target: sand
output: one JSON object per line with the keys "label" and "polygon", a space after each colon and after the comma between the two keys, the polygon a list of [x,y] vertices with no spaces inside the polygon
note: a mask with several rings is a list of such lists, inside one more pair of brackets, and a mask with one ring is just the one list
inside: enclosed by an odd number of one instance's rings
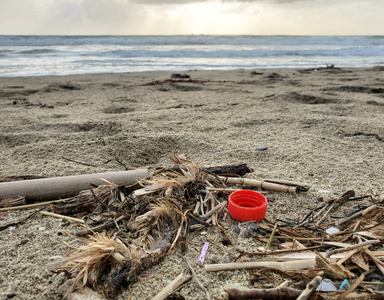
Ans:
{"label": "sand", "polygon": [[[168,164],[167,153],[182,153],[201,166],[246,163],[256,171],[247,177],[261,179],[274,178],[305,182],[311,186],[310,192],[298,195],[274,194],[266,215],[270,219],[298,220],[323,202],[322,198],[334,197],[354,188],[356,195],[383,194],[384,146],[384,68],[377,67],[368,69],[273,70],[259,70],[254,74],[247,70],[227,71],[189,71],[192,82],[170,82],[170,72],[86,75],[47,77],[0,78],[0,107],[1,127],[0,138],[1,176],[24,175],[60,176],[104,172],[146,167],[151,169]],[[70,250],[62,241],[76,245],[81,242],[66,234],[80,229],[59,220],[37,214],[26,222],[0,232],[0,299],[61,299],[56,290],[63,282],[65,275],[52,273],[48,264],[51,257],[65,254]],[[219,295],[226,284],[233,283],[251,286],[246,276],[249,271],[206,272],[196,262],[205,240],[211,242],[207,263],[229,262],[233,258],[221,244],[219,230],[210,227],[206,232],[193,232],[188,237],[189,247],[185,255],[194,265],[200,279],[214,297]],[[149,275],[128,286],[115,299],[126,299],[131,294],[133,299],[149,299],[181,272],[188,273],[188,268],[180,258],[180,249],[176,250],[158,265],[144,272]],[[224,223],[234,242],[247,249],[254,249],[262,244],[233,232],[234,220]],[[30,214],[33,210],[0,213],[0,226],[20,220]],[[179,292],[187,299],[197,299],[205,296],[195,283],[191,282]],[[269,147],[264,151],[257,151],[256,147]],[[89,165],[68,161],[75,160]]]}

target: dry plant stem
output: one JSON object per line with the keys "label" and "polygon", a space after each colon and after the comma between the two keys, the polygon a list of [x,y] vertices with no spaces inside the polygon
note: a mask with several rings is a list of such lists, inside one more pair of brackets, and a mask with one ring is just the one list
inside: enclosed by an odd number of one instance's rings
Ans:
{"label": "dry plant stem", "polygon": [[305,290],[297,297],[297,300],[307,300],[316,289],[318,287],[322,280],[322,278],[321,276],[317,276],[311,280],[307,285]]}
{"label": "dry plant stem", "polygon": [[364,210],[362,210],[348,217],[344,218],[340,220],[335,223],[336,226],[340,225],[359,216],[361,216],[364,212]]}
{"label": "dry plant stem", "polygon": [[179,274],[179,275],[162,290],[156,295],[151,299],[154,300],[162,300],[172,293],[180,286],[185,282],[191,279],[191,276],[189,275],[185,275],[182,273]]}
{"label": "dry plant stem", "polygon": [[198,278],[194,270],[189,262],[186,258],[182,257],[181,257],[186,263],[191,271],[194,279],[199,286],[205,293],[207,297],[208,300],[212,299],[211,298],[211,296],[207,289],[204,287]]}
{"label": "dry plant stem", "polygon": [[275,224],[269,239],[263,251],[264,252],[266,252],[268,249],[271,243],[276,232],[277,227],[277,223]]}
{"label": "dry plant stem", "polygon": [[69,221],[74,223],[78,223],[85,224],[84,220],[79,219],[62,215],[57,214],[49,212],[43,211],[41,211],[40,214],[53,217],[58,218]]}
{"label": "dry plant stem", "polygon": [[218,211],[227,204],[227,201],[223,201],[223,202],[219,204],[214,207],[209,211],[205,213],[202,217],[207,218],[208,218],[213,215],[216,211]]}
{"label": "dry plant stem", "polygon": [[32,204],[16,206],[13,207],[3,208],[0,209],[0,212],[4,211],[13,210],[17,210],[28,209],[43,206],[48,205],[54,203],[58,203],[66,201],[70,199],[71,198],[67,198],[65,199],[55,200],[51,201],[41,202]]}
{"label": "dry plant stem", "polygon": [[296,187],[281,185],[252,179],[238,178],[231,178],[219,176],[219,177],[225,184],[229,183],[230,184],[238,184],[250,186],[280,192],[284,192],[293,194],[296,193]]}
{"label": "dry plant stem", "polygon": [[97,226],[93,228],[88,229],[80,231],[75,233],[76,236],[81,237],[90,235],[94,233],[103,231],[103,230],[111,227],[114,226],[114,222],[111,220],[104,224]]}
{"label": "dry plant stem", "polygon": [[278,269],[280,270],[287,271],[303,269],[310,268],[315,266],[315,259],[306,259],[304,260],[298,260],[283,262],[273,262],[269,261],[265,262],[262,261],[252,262],[228,263],[224,264],[206,264],[205,269],[207,272],[214,271],[232,270],[241,269],[248,269],[265,267]]}
{"label": "dry plant stem", "polygon": [[332,255],[333,254],[337,253],[346,252],[354,249],[363,247],[369,245],[380,243],[380,240],[372,240],[364,242],[345,248],[341,249],[339,249],[331,250],[327,256],[328,257]]}
{"label": "dry plant stem", "polygon": [[365,277],[365,273],[362,273],[356,281],[344,292],[337,298],[340,299],[344,299],[351,293],[361,284]]}
{"label": "dry plant stem", "polygon": [[370,256],[373,261],[374,261],[376,265],[382,273],[383,275],[384,273],[384,263],[378,259],[376,257],[369,249],[364,249],[365,253],[369,256]]}

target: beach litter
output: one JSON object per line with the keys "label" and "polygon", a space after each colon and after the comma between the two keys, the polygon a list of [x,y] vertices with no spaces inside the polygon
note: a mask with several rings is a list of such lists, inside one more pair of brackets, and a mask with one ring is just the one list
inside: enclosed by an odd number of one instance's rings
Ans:
{"label": "beach litter", "polygon": [[[367,280],[373,274],[384,275],[384,212],[383,199],[378,195],[356,196],[352,189],[335,198],[325,199],[324,203],[299,220],[269,219],[266,198],[263,193],[280,192],[294,194],[308,191],[309,185],[285,180],[258,180],[242,177],[253,171],[244,164],[203,169],[182,155],[169,154],[172,165],[150,172],[144,169],[127,172],[129,180],[122,183],[118,176],[112,180],[108,173],[70,178],[40,178],[0,183],[1,211],[34,208],[39,208],[26,218],[31,218],[38,212],[47,217],[59,218],[82,228],[70,234],[86,240],[79,246],[71,246],[72,250],[66,255],[56,259],[52,271],[65,273],[68,277],[58,292],[66,298],[81,292],[101,298],[115,297],[125,288],[163,258],[174,253],[174,249],[178,247],[188,251],[188,234],[192,232],[218,230],[222,236],[222,246],[233,254],[231,262],[206,263],[210,242],[205,242],[198,258],[192,263],[182,256],[180,260],[186,269],[175,278],[170,278],[169,284],[157,292],[153,299],[165,299],[183,288],[184,284],[196,284],[208,299],[311,299],[367,299],[383,297],[384,291],[378,288],[377,282]],[[277,283],[271,288],[244,289],[240,287],[223,288],[221,295],[212,295],[208,285],[201,280],[202,272],[197,273],[194,268],[203,268],[204,272],[224,272],[241,269],[248,270],[249,284],[268,282]],[[256,217],[248,219],[231,218],[231,193],[241,193],[257,195],[265,207],[264,211]],[[242,248],[233,241],[222,224],[232,224],[236,219],[239,223],[230,226],[239,234],[242,227],[248,238],[256,239],[262,246],[251,251]],[[357,210],[348,215],[342,215],[341,206],[357,202]],[[26,219],[0,226],[0,231],[7,228],[14,230],[26,220]],[[62,184],[46,186],[37,193],[31,186],[40,186],[42,181]],[[86,178],[81,190],[75,189],[72,183]],[[34,204],[26,204],[19,199],[34,200]],[[10,201],[17,198],[19,205]],[[344,286],[345,290],[334,288]],[[6,193],[10,183],[12,188]],[[57,199],[65,195],[66,199]]]}

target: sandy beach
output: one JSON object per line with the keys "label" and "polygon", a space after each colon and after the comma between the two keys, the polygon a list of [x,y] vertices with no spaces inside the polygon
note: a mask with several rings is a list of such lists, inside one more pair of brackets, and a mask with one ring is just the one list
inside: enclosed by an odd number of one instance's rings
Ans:
{"label": "sandy beach", "polygon": [[[191,79],[171,79],[171,72],[81,75],[46,77],[0,78],[0,115],[1,119],[0,148],[1,163],[0,176],[28,175],[59,176],[108,172],[139,168],[149,168],[152,172],[156,167],[169,165],[167,155],[172,152],[185,154],[188,159],[204,167],[245,163],[255,171],[246,177],[258,179],[282,179],[307,183],[312,187],[308,192],[296,195],[273,193],[267,212],[269,220],[284,219],[299,220],[326,199],[338,196],[350,189],[355,189],[356,195],[383,194],[384,184],[383,172],[384,168],[384,67],[365,69],[349,69],[327,68],[302,70],[294,69],[273,70],[201,71],[185,72]],[[81,241],[68,234],[80,229],[61,220],[37,214],[23,223],[0,232],[0,299],[62,299],[56,291],[66,278],[64,274],[52,273],[48,264],[52,256],[63,255],[72,249],[63,244],[80,245]],[[150,299],[182,271],[190,272],[180,257],[180,250],[176,248],[172,254],[150,269],[121,292],[115,299]],[[218,246],[222,237],[218,229],[210,228],[205,233],[193,232],[188,237],[189,247],[185,255],[191,261],[196,262],[204,242],[209,241],[213,244],[207,258],[208,263],[230,262],[231,258],[223,247]],[[238,284],[251,287],[246,270],[207,273],[196,264],[198,275],[213,297],[218,297],[226,284]],[[262,244],[232,231],[236,221],[229,220],[225,225],[234,242],[245,249],[255,249]],[[35,210],[0,212],[0,226],[21,220]],[[195,283],[191,282],[179,291],[187,299],[199,299],[205,296]],[[256,147],[268,147],[263,151],[258,151]]]}

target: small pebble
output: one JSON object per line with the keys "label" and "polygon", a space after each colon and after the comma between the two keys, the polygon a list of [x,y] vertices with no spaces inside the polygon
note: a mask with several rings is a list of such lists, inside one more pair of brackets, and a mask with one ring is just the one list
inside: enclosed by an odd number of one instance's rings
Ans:
{"label": "small pebble", "polygon": [[237,225],[234,226],[234,231],[239,234],[240,232],[241,231],[239,226]]}
{"label": "small pebble", "polygon": [[268,147],[264,146],[259,146],[261,147],[256,147],[255,150],[258,151],[264,151],[268,149]]}
{"label": "small pebble", "polygon": [[43,226],[41,227],[39,227],[39,231],[43,231],[47,228]]}

